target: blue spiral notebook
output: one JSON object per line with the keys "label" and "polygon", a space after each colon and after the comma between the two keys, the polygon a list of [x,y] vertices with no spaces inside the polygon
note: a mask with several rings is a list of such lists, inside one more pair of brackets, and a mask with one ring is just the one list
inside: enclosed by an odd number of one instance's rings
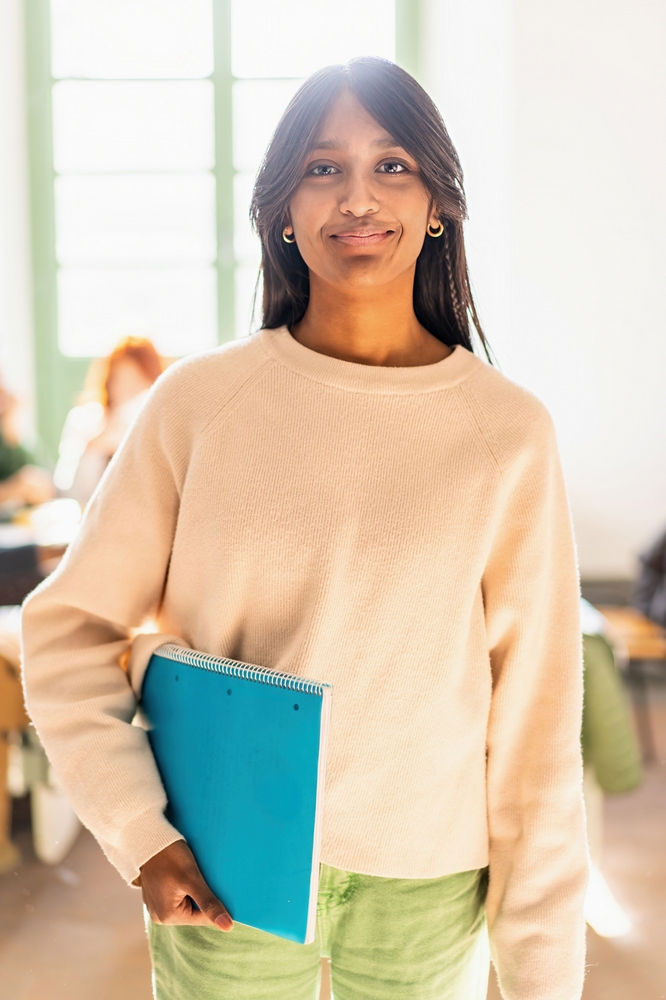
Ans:
{"label": "blue spiral notebook", "polygon": [[167,817],[189,843],[204,877],[235,920],[303,944],[314,941],[315,931],[324,782],[332,689],[328,684],[167,644],[152,654],[143,684],[141,707],[150,742],[168,797]]}

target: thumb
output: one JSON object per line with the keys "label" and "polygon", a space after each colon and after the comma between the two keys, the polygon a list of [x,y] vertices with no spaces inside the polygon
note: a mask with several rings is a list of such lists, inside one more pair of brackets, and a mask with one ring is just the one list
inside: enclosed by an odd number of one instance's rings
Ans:
{"label": "thumb", "polygon": [[214,895],[201,874],[197,872],[197,876],[192,887],[188,889],[188,893],[196,903],[202,913],[214,924],[223,930],[231,930],[233,926],[232,918],[220,900]]}

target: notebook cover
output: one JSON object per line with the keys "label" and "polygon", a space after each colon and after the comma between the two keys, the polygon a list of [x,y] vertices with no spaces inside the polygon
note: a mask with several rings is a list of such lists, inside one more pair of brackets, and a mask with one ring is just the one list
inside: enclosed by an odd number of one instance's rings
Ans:
{"label": "notebook cover", "polygon": [[141,705],[152,749],[169,799],[166,816],[187,840],[211,889],[226,906],[234,920],[303,944],[314,940],[323,788],[331,686],[306,679],[188,650],[169,644],[154,652],[144,679]]}

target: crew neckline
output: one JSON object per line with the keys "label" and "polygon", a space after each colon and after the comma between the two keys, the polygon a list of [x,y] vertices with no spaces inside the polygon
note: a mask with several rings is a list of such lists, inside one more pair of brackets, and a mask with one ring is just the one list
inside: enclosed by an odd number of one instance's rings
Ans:
{"label": "crew neckline", "polygon": [[324,384],[352,391],[392,394],[412,394],[435,391],[452,387],[464,380],[483,362],[470,351],[460,345],[454,345],[451,355],[437,362],[419,366],[391,366],[369,365],[343,360],[319,353],[303,345],[292,336],[287,326],[274,329],[263,329],[257,335],[267,351],[282,364],[306,377]]}

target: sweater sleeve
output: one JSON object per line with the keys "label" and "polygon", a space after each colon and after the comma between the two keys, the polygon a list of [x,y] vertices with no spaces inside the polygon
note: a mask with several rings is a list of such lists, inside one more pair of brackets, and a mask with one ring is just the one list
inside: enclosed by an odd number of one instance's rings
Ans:
{"label": "sweater sleeve", "polygon": [[583,907],[588,875],[580,742],[582,705],[582,639],[579,618],[579,582],[571,522],[552,421],[541,407],[523,426],[527,442],[502,471],[503,489],[483,582],[484,605],[493,681],[493,692],[487,742],[487,776],[490,853],[487,913],[492,954],[504,1000],[579,1000],[583,986],[585,942]]}
{"label": "sweater sleeve", "polygon": [[28,598],[23,610],[24,684],[28,709],[52,764],[82,822],[95,834],[109,858],[129,883],[136,878],[143,863],[181,836],[162,815],[167,801],[144,729],[132,724],[136,706],[135,696],[123,666],[134,632],[158,609],[164,588],[179,506],[179,483],[184,475],[177,456],[184,451],[181,426],[169,419],[170,401],[178,390],[178,375],[169,373],[161,379],[109,467],[86,512],[81,529],[57,571]]}

